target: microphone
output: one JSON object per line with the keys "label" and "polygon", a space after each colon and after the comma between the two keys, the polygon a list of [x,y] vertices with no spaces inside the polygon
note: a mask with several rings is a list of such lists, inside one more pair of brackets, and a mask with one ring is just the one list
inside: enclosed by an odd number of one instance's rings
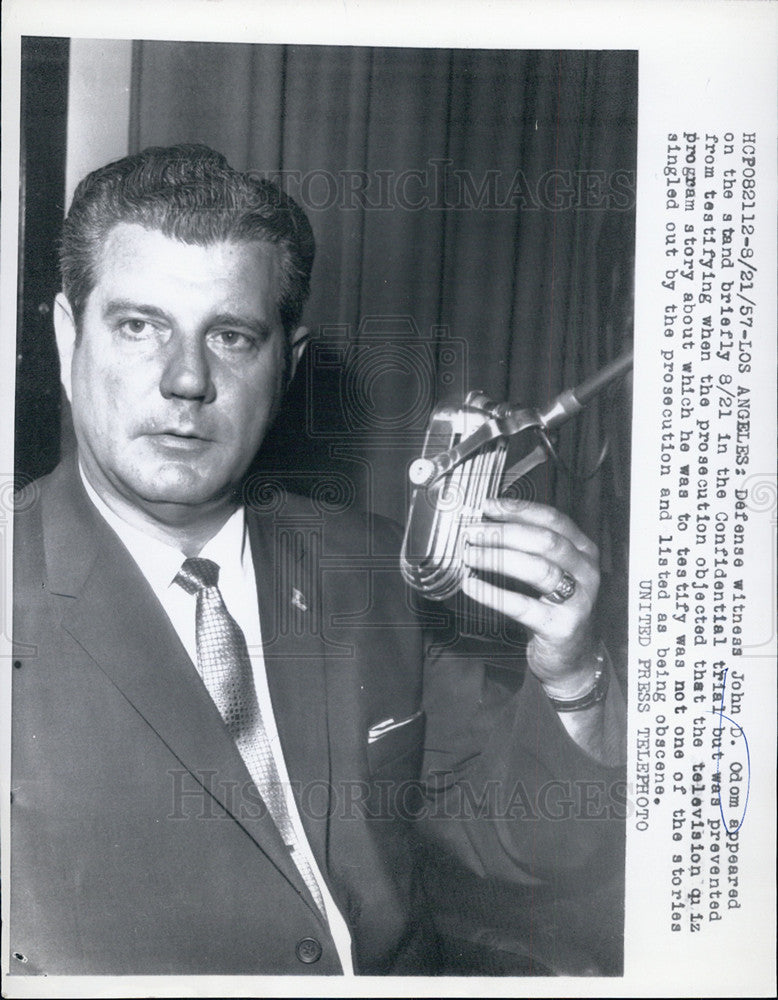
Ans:
{"label": "microphone", "polygon": [[524,430],[534,428],[544,436],[578,414],[588,402],[633,366],[633,352],[629,351],[576,387],[564,390],[541,411],[493,401],[479,391],[469,392],[462,407],[441,406],[432,413],[421,456],[410,464],[408,473],[413,489],[400,558],[400,568],[405,581],[432,600],[444,600],[456,593],[469,572],[462,559],[461,529],[482,520],[485,500],[494,498],[537,465],[546,460],[547,451],[540,443],[505,472],[508,439]]}

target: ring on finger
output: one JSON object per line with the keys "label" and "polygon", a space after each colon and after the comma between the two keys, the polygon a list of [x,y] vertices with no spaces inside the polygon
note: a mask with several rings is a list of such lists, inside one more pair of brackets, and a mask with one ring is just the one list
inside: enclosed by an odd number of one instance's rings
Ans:
{"label": "ring on finger", "polygon": [[569,573],[563,570],[561,579],[555,588],[550,592],[539,598],[546,603],[559,604],[564,603],[572,597],[575,592],[577,584],[576,579]]}

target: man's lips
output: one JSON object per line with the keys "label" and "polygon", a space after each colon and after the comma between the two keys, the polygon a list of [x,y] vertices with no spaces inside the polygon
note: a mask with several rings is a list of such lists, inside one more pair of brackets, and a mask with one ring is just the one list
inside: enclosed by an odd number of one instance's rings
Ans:
{"label": "man's lips", "polygon": [[204,435],[189,431],[167,429],[165,430],[152,432],[148,434],[154,443],[160,446],[177,450],[191,450],[212,443],[212,440]]}

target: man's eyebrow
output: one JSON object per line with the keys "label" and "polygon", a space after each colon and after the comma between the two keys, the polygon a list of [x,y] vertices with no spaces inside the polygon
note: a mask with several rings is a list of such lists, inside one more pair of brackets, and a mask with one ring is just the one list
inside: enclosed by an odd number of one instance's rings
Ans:
{"label": "man's eyebrow", "polygon": [[126,312],[140,313],[150,317],[163,320],[168,321],[168,317],[165,311],[154,305],[140,303],[127,299],[115,299],[109,301],[105,306],[103,310],[103,316],[108,319]]}
{"label": "man's eyebrow", "polygon": [[257,317],[249,316],[243,316],[231,313],[219,313],[209,319],[208,325],[210,328],[217,327],[235,327],[247,329],[262,337],[266,337],[270,335],[272,331],[272,327],[270,323]]}

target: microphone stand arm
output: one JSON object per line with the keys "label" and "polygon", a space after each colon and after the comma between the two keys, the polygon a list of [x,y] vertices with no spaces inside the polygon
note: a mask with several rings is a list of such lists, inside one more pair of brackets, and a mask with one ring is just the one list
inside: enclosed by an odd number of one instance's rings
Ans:
{"label": "microphone stand arm", "polygon": [[[421,458],[413,462],[409,468],[409,478],[415,487],[430,487],[457,466],[496,438],[509,437],[533,427],[549,432],[579,413],[588,402],[614,380],[626,373],[633,365],[633,352],[629,351],[612,362],[576,388],[565,390],[551,402],[544,412],[529,408],[518,408],[506,403],[495,404],[479,391],[469,393],[465,402],[465,407],[490,415],[476,430],[453,447],[431,458]],[[547,459],[547,451],[538,444],[531,452],[505,472],[502,485],[503,489]]]}

